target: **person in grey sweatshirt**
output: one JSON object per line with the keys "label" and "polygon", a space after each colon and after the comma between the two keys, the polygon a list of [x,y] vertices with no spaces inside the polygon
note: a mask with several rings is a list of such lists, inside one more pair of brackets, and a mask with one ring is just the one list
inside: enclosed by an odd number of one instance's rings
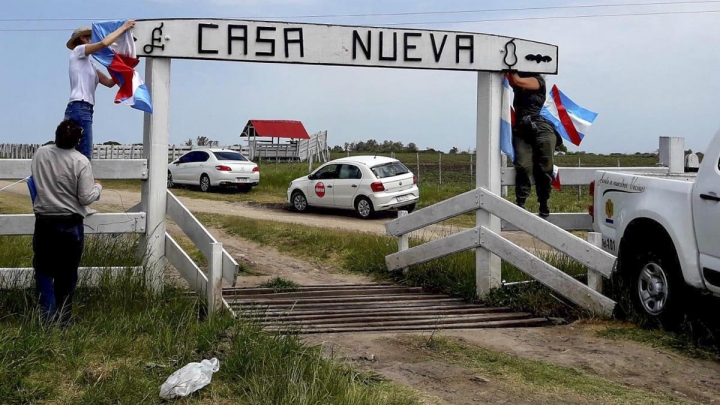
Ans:
{"label": "person in grey sweatshirt", "polygon": [[75,149],[82,137],[83,130],[79,122],[69,119],[61,122],[57,127],[55,134],[55,144],[42,147],[34,154],[31,165],[31,171],[36,191],[36,196],[33,203],[33,210],[36,218],[33,239],[33,267],[35,272],[36,292],[44,321],[49,322],[57,321],[67,326],[71,318],[73,294],[78,280],[78,270],[84,247],[84,219],[87,214],[86,207],[99,199],[102,189],[101,184],[94,179],[89,159]]}

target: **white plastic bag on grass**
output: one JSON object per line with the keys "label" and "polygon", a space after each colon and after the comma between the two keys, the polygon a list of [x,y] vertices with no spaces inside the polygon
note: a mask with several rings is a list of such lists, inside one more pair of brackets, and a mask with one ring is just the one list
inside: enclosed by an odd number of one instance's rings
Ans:
{"label": "white plastic bag on grass", "polygon": [[200,362],[189,363],[169,376],[167,380],[162,385],[160,391],[160,397],[164,399],[171,399],[179,397],[184,397],[204,387],[210,383],[212,378],[212,374],[219,370],[219,362],[217,358]]}

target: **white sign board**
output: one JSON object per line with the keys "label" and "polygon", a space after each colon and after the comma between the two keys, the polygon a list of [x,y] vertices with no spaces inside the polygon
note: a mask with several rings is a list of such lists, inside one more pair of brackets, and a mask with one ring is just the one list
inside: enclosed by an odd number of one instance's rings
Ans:
{"label": "white sign board", "polygon": [[254,62],[307,64],[472,71],[502,71],[511,66],[518,71],[558,74],[558,46],[531,41],[487,34],[459,32],[277,22],[207,19],[159,19],[155,20],[138,20],[133,30],[138,56],[149,57],[220,60]]}

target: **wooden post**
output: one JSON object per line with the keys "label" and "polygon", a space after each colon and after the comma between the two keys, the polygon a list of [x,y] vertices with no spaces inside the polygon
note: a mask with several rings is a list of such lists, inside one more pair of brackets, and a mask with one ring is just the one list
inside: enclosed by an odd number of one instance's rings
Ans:
{"label": "wooden post", "polygon": [[208,279],[207,296],[208,314],[211,316],[222,309],[222,243],[216,243],[211,243],[211,257],[208,258]]}
{"label": "wooden post", "polygon": [[442,153],[439,153],[439,186],[442,186]]}
{"label": "wooden post", "polygon": [[417,171],[417,183],[419,187],[420,181],[420,168],[419,153],[416,152]]}
{"label": "wooden post", "polygon": [[[588,269],[588,286],[597,292],[602,293],[603,275],[591,269]],[[588,232],[588,237],[587,241],[597,247],[602,248],[602,234],[595,232]]]}
{"label": "wooden post", "polygon": [[[581,185],[578,185],[578,201],[582,200],[581,199],[582,194],[582,190]],[[578,158],[578,166],[580,169],[581,165],[581,160],[579,156]]]}
{"label": "wooden post", "polygon": [[[401,252],[409,249],[409,238],[408,234],[404,234],[398,237],[398,251]],[[406,217],[409,213],[405,210],[398,210],[398,218]],[[408,268],[401,268],[403,274],[407,272]]]}
{"label": "wooden post", "polygon": [[[482,187],[497,195],[501,193],[500,131],[503,78],[502,73],[478,72],[477,89],[477,95],[476,162],[477,166],[476,187]],[[500,286],[501,280],[501,259],[484,248],[476,248],[476,285],[478,298],[482,299],[494,288]],[[501,231],[501,222],[499,218],[481,209],[476,212],[476,222],[478,227],[485,227],[498,235]]]}
{"label": "wooden post", "polygon": [[146,231],[140,242],[141,252],[144,256],[148,270],[148,282],[157,292],[163,288],[163,278],[165,250],[167,187],[167,163],[169,132],[170,58],[146,58],[146,64],[145,81],[153,100],[153,114],[145,113],[144,120],[143,147],[143,156],[148,162],[148,179],[143,182],[141,199],[142,209],[146,214]]}

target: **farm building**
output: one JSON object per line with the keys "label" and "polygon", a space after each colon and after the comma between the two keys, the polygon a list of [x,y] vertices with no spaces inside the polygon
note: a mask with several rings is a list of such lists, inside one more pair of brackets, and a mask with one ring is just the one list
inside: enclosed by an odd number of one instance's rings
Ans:
{"label": "farm building", "polygon": [[240,136],[247,137],[249,156],[252,160],[261,159],[265,160],[306,161],[310,155],[314,155],[314,160],[327,160],[327,132],[323,131],[310,136],[301,121],[279,120],[253,120],[248,121]]}

